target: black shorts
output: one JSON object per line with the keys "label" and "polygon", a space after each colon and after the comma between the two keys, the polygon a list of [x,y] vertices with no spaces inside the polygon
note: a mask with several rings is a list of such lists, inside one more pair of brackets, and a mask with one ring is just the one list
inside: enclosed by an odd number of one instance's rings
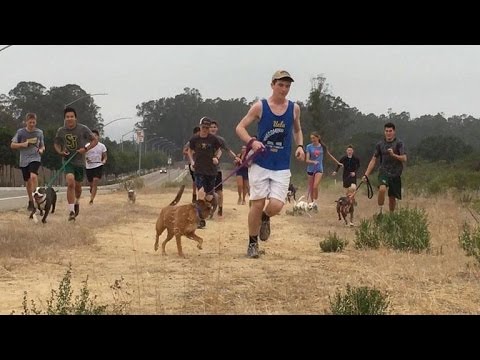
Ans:
{"label": "black shorts", "polygon": [[348,188],[353,184],[357,185],[357,178],[355,177],[351,177],[351,176],[347,178],[343,178],[343,186],[344,188]]}
{"label": "black shorts", "polygon": [[246,167],[241,167],[238,171],[237,169],[236,176],[243,176],[241,177],[245,180],[248,180],[248,168]]}
{"label": "black shorts", "polygon": [[30,163],[25,167],[20,167],[20,169],[21,169],[24,181],[28,181],[30,178],[30,173],[34,173],[34,174],[38,175],[38,171],[41,164],[41,163],[37,161],[34,161]]}
{"label": "black shorts", "polygon": [[383,175],[379,175],[378,178],[379,186],[384,185],[388,187],[388,196],[390,197],[394,197],[400,200],[401,200],[402,196],[401,195],[401,178],[400,176],[394,177],[390,177]]}
{"label": "black shorts", "polygon": [[103,169],[103,165],[98,167],[91,169],[86,169],[86,174],[88,182],[92,182],[94,178],[102,179]]}
{"label": "black shorts", "polygon": [[201,189],[203,187],[206,194],[212,194],[214,193],[214,189],[216,177],[215,175],[210,176],[210,175],[195,174],[195,182],[197,189]]}
{"label": "black shorts", "polygon": [[215,183],[215,191],[221,191],[223,190],[222,177],[222,172],[220,171],[218,171],[216,176]]}

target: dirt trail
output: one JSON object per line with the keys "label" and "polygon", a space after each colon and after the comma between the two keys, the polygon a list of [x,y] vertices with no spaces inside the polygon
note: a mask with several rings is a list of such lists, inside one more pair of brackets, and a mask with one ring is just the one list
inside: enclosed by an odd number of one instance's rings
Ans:
{"label": "dirt trail", "polygon": [[[74,226],[93,226],[96,217],[107,216],[110,208],[125,212],[116,224],[95,229],[96,243],[55,252],[43,260],[7,259],[0,268],[0,313],[21,312],[24,290],[39,304],[50,296],[50,289],[57,287],[67,268],[68,262],[72,263],[75,295],[88,274],[91,293],[98,295],[98,302],[110,304],[114,302],[110,285],[124,277],[123,293],[130,302],[128,312],[134,314],[186,314],[197,313],[216,314],[321,314],[329,309],[329,297],[349,284],[374,286],[390,293],[393,313],[423,314],[458,313],[480,313],[480,286],[478,268],[466,264],[472,262],[458,246],[457,235],[461,224],[469,215],[450,200],[441,199],[430,201],[425,205],[422,199],[402,202],[404,204],[425,206],[428,212],[433,245],[430,254],[407,254],[384,249],[367,251],[356,250],[353,245],[355,229],[346,227],[336,217],[334,200],[342,193],[340,188],[320,190],[320,209],[318,214],[300,217],[283,214],[272,219],[272,231],[270,239],[259,246],[267,252],[259,259],[246,259],[248,205],[237,205],[237,193],[229,189],[225,190],[224,217],[207,221],[207,228],[196,231],[204,240],[203,250],[198,250],[194,241],[182,238],[186,260],[177,257],[175,239],[168,243],[166,257],[153,250],[156,218],[160,209],[174,198],[177,189],[169,188],[157,193],[147,191],[138,193],[136,206],[127,205],[125,192],[99,195],[94,206],[88,207],[83,199],[81,215]],[[349,240],[349,244],[343,253],[334,254],[321,252],[318,243],[331,232]],[[361,195],[358,200],[356,224],[362,218],[372,216],[376,209],[375,201]],[[47,226],[68,226],[64,218],[66,214],[61,205]],[[0,213],[0,225],[23,216],[23,212]],[[189,201],[191,196],[187,186],[181,204]]]}

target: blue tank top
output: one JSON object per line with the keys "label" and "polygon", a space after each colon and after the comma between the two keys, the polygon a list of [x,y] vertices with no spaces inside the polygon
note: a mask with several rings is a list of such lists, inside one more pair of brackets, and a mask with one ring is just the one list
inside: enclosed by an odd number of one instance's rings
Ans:
{"label": "blue tank top", "polygon": [[279,116],[274,114],[271,110],[266,99],[262,99],[262,115],[259,121],[257,134],[258,138],[266,147],[266,152],[254,160],[255,163],[264,168],[271,170],[284,170],[290,168],[290,161],[292,138],[292,133],[294,117],[294,103],[288,100],[288,105],[285,113]]}

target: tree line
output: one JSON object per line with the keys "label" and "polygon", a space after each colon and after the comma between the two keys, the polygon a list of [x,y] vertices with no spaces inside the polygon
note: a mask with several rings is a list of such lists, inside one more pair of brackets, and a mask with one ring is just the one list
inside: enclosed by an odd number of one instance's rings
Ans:
{"label": "tree line", "polygon": [[[383,135],[383,124],[390,121],[397,125],[397,135],[405,141],[409,155],[409,162],[417,160],[452,162],[480,150],[480,145],[477,140],[480,134],[480,120],[464,113],[446,118],[442,113],[428,114],[412,119],[408,112],[395,113],[390,110],[385,114],[376,115],[372,113],[366,114],[344,102],[341,97],[331,93],[323,75],[313,78],[308,100],[297,101],[301,109],[301,118],[305,145],[309,142],[309,132],[318,131],[334,156],[341,156],[349,143],[353,145],[364,166],[371,157],[375,144]],[[146,169],[166,165],[168,156],[173,154],[174,160],[181,160],[181,147],[192,136],[192,130],[202,116],[208,116],[218,121],[220,134],[234,151],[239,151],[241,144],[234,130],[238,122],[247,112],[252,103],[258,99],[235,98],[227,99],[204,99],[198,89],[185,87],[181,94],[170,97],[148,100],[136,106],[137,115],[142,119],[141,124],[146,133],[154,134],[170,140],[170,152],[154,141],[144,143],[148,150],[145,156],[142,152],[142,168]],[[0,178],[4,167],[15,167],[18,163],[17,159],[18,153],[11,150],[9,146],[15,131],[22,126],[26,113],[35,112],[39,120],[39,127],[44,130],[47,150],[42,161],[44,167],[53,170],[61,167],[61,158],[53,151],[53,140],[56,131],[63,123],[63,110],[65,105],[76,99],[75,105],[79,121],[92,129],[96,128],[102,133],[103,119],[93,97],[76,84],[48,88],[36,82],[21,82],[7,94],[0,94]],[[107,138],[102,140],[108,148],[109,158],[105,171],[117,175],[138,169],[137,145],[130,140],[120,144]],[[171,154],[172,146],[176,152]]]}

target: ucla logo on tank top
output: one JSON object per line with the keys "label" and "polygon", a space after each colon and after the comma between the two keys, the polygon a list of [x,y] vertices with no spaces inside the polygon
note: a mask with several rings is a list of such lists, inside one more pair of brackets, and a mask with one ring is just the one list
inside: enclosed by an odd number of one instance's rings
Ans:
{"label": "ucla logo on tank top", "polygon": [[284,120],[273,120],[273,129],[267,132],[264,137],[265,139],[265,144],[271,152],[276,152],[284,148],[285,136],[286,136],[285,131],[286,126]]}

